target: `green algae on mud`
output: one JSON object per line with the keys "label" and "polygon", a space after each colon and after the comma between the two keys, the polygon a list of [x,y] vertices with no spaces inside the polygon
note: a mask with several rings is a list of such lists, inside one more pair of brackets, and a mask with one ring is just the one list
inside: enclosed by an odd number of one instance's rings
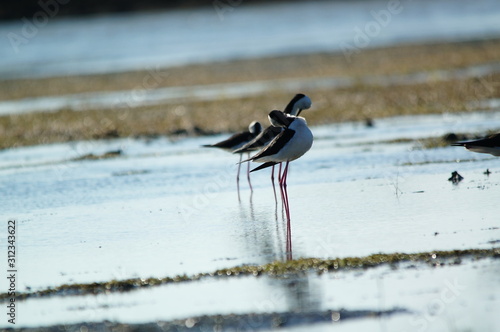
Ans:
{"label": "green algae on mud", "polygon": [[70,160],[72,161],[95,160],[107,159],[114,158],[118,157],[122,155],[122,150],[112,150],[114,151],[109,151],[102,154],[97,155],[92,153],[80,156],[81,157],[74,158]]}
{"label": "green algae on mud", "polygon": [[[321,273],[344,270],[351,270],[368,269],[387,264],[397,269],[399,263],[409,262],[426,264],[434,267],[437,266],[461,264],[462,259],[468,259],[475,260],[487,258],[500,258],[500,247],[489,249],[474,249],[443,251],[434,251],[419,253],[410,253],[374,254],[363,257],[351,257],[330,259],[310,258],[304,258],[288,261],[277,261],[262,265],[245,265],[222,269],[207,273],[200,273],[192,276],[180,275],[174,277],[154,278],[135,278],[123,280],[113,280],[105,282],[97,282],[86,284],[66,284],[53,288],[32,292],[18,293],[15,299],[20,300],[36,297],[99,294],[115,292],[124,292],[136,289],[174,283],[194,281],[204,278],[241,276],[257,276],[266,275],[274,277],[284,277],[313,271]],[[6,301],[9,297],[9,293],[1,293],[0,302]]]}

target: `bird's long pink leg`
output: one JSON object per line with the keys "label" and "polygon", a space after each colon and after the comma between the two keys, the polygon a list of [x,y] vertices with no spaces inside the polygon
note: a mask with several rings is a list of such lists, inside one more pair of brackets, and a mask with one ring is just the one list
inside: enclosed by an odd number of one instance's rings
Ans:
{"label": "bird's long pink leg", "polygon": [[287,243],[286,254],[287,260],[293,260],[292,252],[292,248],[291,233],[287,233]]}
{"label": "bird's long pink leg", "polygon": [[[247,162],[247,178],[249,185],[251,191],[253,191],[253,189],[250,178],[250,162]],[[248,153],[248,157],[250,157],[250,153]]]}
{"label": "bird's long pink leg", "polygon": [[239,193],[239,179],[241,164],[242,158],[242,154],[240,154],[240,159],[238,165],[237,175],[236,179],[237,185],[238,195]]}
{"label": "bird's long pink leg", "polygon": [[287,162],[282,175],[281,180],[280,186],[282,189],[282,196],[283,202],[285,206],[285,210],[287,219],[287,230],[286,234],[287,246],[287,255],[288,259],[291,259],[292,246],[291,235],[291,220],[289,207],[289,203],[287,189],[287,184],[286,182],[288,173],[289,163],[290,162]]}
{"label": "bird's long pink leg", "polygon": [[278,172],[278,176],[279,182],[278,180],[281,197],[282,203],[282,215],[284,214],[284,210],[286,210],[286,202],[284,198],[284,194],[282,184],[282,183],[281,164],[280,162],[279,166],[280,165]]}
{"label": "bird's long pink leg", "polygon": [[283,210],[282,211],[282,215],[284,209],[285,211],[287,220],[286,233],[285,237],[286,241],[286,255],[287,259],[289,259],[290,245],[289,246],[290,241],[289,232],[288,219],[288,215],[287,198],[286,200],[287,195],[285,192],[286,189],[282,186],[282,180],[283,178],[281,174],[281,164],[280,162],[279,175],[279,185],[281,196]]}
{"label": "bird's long pink leg", "polygon": [[289,209],[287,207],[287,203],[284,198],[284,194],[282,184],[283,177],[282,170],[282,163],[279,163],[278,178],[280,189],[282,200],[283,206],[285,209],[285,210]]}
{"label": "bird's long pink leg", "polygon": [[290,221],[290,216],[289,203],[287,189],[287,179],[289,166],[289,162],[287,162],[285,168],[283,172],[282,179],[282,185],[285,196],[286,205],[286,209],[288,222]]}
{"label": "bird's long pink leg", "polygon": [[276,204],[277,202],[277,198],[275,186],[274,177],[274,170],[275,168],[273,164],[271,172],[271,178],[273,189],[273,191]]}
{"label": "bird's long pink leg", "polygon": [[279,163],[278,178],[278,180],[281,186],[281,182],[282,176],[281,174],[282,170],[282,163]]}
{"label": "bird's long pink leg", "polygon": [[[282,175],[280,181],[280,185],[286,187],[286,181],[288,170],[289,165],[289,161],[287,161],[287,162]],[[281,165],[280,163],[280,167],[281,169]]]}

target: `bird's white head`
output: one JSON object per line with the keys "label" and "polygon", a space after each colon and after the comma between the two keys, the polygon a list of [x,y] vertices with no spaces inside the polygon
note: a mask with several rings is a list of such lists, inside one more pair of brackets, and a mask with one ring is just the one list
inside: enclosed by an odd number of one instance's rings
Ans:
{"label": "bird's white head", "polygon": [[257,121],[253,121],[249,126],[249,132],[254,135],[257,135],[261,133],[262,131],[262,125]]}
{"label": "bird's white head", "polygon": [[301,111],[305,109],[309,109],[312,105],[312,103],[311,99],[307,96],[303,94],[296,94],[286,107],[284,111],[284,113],[296,116],[300,115]]}

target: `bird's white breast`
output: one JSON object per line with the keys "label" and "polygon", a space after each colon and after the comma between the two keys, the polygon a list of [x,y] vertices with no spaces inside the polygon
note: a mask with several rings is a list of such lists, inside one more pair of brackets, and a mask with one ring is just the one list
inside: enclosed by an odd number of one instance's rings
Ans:
{"label": "bird's white breast", "polygon": [[300,157],[306,153],[312,146],[313,141],[313,137],[312,133],[308,127],[306,122],[304,118],[298,117],[292,123],[288,128],[295,131],[295,133],[291,140],[284,146],[276,156],[276,161],[291,161],[296,159]]}

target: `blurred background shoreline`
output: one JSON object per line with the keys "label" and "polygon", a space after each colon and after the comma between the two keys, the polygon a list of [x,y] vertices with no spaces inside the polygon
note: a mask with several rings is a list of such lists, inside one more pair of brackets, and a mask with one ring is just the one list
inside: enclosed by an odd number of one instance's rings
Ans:
{"label": "blurred background shoreline", "polygon": [[[0,22],[0,101],[0,132],[3,138],[1,148],[85,139],[186,134],[192,135],[238,131],[256,118],[264,122],[270,109],[281,109],[290,97],[299,91],[310,95],[314,102],[308,120],[315,125],[400,115],[470,111],[500,96],[497,87],[500,52],[500,2],[492,0],[392,1],[279,1],[270,3],[237,1],[217,1],[194,6],[195,2],[183,2],[184,6],[133,12],[126,5],[119,13],[106,10],[94,15],[68,16],[65,7],[82,5],[66,1],[48,0],[26,8],[26,15],[12,20]],[[89,2],[88,12],[95,9],[94,2]]]}
{"label": "blurred background shoreline", "polygon": [[278,2],[254,4],[241,1],[221,1],[222,5],[211,5],[200,8],[133,12],[72,17],[60,15],[65,7],[74,3],[60,4],[53,0],[52,6],[38,5],[39,10],[32,15],[0,24],[0,35],[4,36],[0,42],[0,79],[34,78],[67,75],[81,75],[118,72],[170,67],[198,63],[205,63],[286,55],[296,55],[323,52],[339,52],[343,54],[346,63],[352,62],[355,56],[366,49],[399,45],[491,39],[500,36],[500,2],[492,0],[468,1],[464,0],[422,1],[399,0],[395,1],[326,1]]}
{"label": "blurred background shoreline", "polygon": [[[143,12],[163,10],[189,9],[228,5],[232,5],[243,2],[243,0],[219,1],[194,0],[182,1],[178,0],[170,1],[155,0],[131,1],[96,0],[76,1],[60,0],[62,1],[53,0],[65,5],[60,12],[59,16],[81,16],[137,12]],[[40,5],[38,1],[23,0],[4,3],[0,6],[0,20],[14,20],[32,16],[40,10]],[[273,0],[269,1],[257,0],[252,0],[252,4],[266,3],[285,2],[290,3],[303,1],[305,0]]]}

